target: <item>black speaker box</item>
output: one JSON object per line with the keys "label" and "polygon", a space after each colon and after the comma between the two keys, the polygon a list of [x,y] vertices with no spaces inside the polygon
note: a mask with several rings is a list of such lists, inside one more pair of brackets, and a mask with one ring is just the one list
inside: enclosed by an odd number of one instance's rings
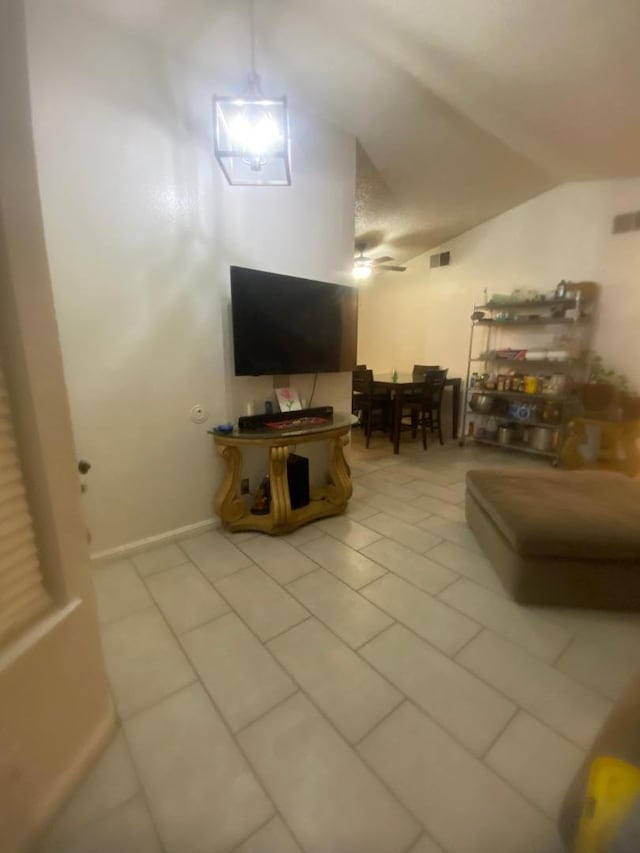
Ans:
{"label": "black speaker box", "polygon": [[306,457],[295,454],[290,454],[287,459],[287,476],[291,507],[295,509],[308,505],[310,501],[309,472],[309,461]]}

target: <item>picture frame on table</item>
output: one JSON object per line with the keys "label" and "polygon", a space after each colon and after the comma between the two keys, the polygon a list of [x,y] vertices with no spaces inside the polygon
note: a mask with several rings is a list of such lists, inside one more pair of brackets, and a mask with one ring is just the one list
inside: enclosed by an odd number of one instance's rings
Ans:
{"label": "picture frame on table", "polygon": [[296,389],[288,387],[283,388],[276,388],[275,391],[280,412],[286,412],[302,410],[302,405],[300,397]]}

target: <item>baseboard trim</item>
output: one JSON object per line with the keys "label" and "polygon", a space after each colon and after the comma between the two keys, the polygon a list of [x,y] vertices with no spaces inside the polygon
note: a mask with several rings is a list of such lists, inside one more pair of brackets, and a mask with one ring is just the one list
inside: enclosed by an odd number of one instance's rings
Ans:
{"label": "baseboard trim", "polygon": [[120,558],[124,558],[156,546],[167,544],[190,535],[194,535],[211,529],[220,527],[220,520],[216,518],[210,518],[196,523],[172,530],[147,538],[91,554],[91,562],[100,563]]}

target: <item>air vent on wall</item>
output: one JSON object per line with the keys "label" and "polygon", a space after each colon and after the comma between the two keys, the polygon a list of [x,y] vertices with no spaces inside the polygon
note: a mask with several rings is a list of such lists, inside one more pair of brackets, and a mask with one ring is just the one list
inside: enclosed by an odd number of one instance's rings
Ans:
{"label": "air vent on wall", "polygon": [[441,253],[435,254],[430,256],[430,267],[433,268],[450,265],[450,251],[446,251]]}
{"label": "air vent on wall", "polygon": [[616,215],[613,220],[613,233],[616,234],[623,233],[636,230],[640,230],[640,210],[632,212]]}

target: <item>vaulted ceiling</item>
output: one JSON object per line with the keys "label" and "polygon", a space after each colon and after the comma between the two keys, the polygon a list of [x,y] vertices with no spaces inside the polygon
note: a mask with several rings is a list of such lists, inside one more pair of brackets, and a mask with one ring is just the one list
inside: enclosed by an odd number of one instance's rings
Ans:
{"label": "vaulted ceiling", "polygon": [[[293,108],[308,110],[357,136],[356,234],[366,239],[369,247],[404,261],[557,184],[565,181],[640,176],[640,0],[349,0],[256,0],[258,66],[269,92],[287,92]],[[224,68],[232,91],[244,77],[248,62],[248,0],[69,0],[173,50],[187,53],[197,65]]]}

